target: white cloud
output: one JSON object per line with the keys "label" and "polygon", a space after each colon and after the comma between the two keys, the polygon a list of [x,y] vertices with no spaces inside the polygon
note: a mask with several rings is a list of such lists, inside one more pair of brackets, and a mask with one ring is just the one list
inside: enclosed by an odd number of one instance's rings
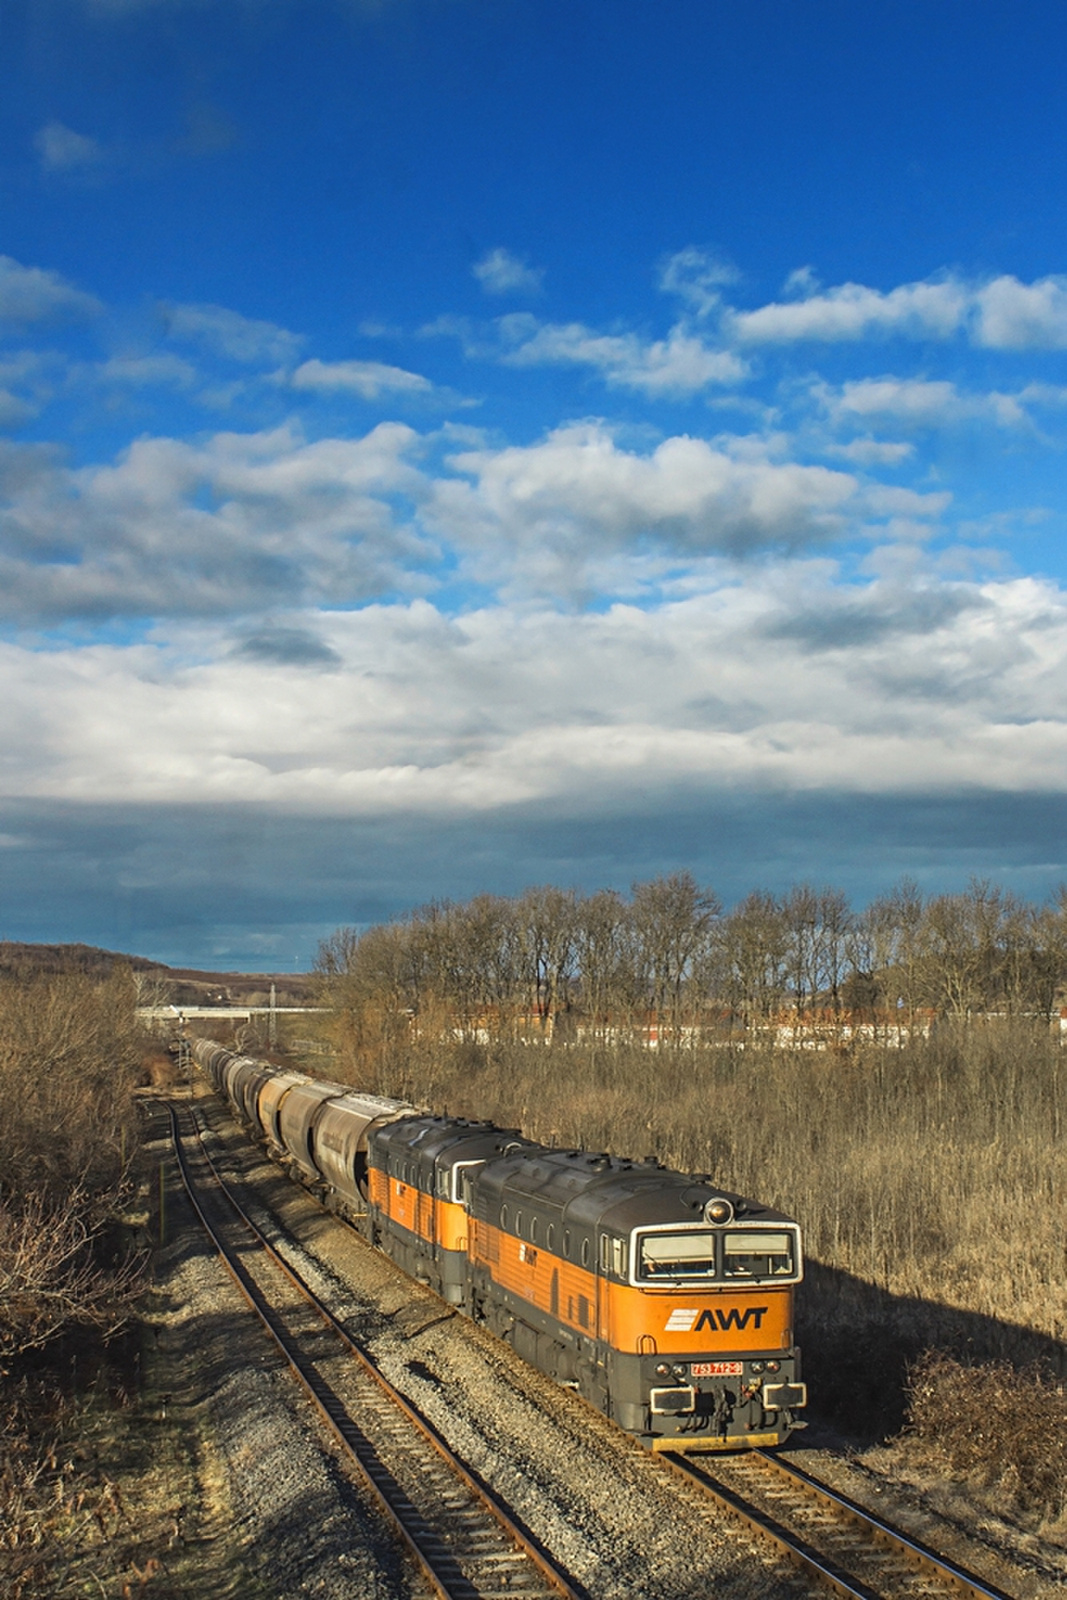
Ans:
{"label": "white cloud", "polygon": [[497,605],[451,620],[426,602],[324,614],[281,613],[255,649],[234,648],[231,636],[203,626],[146,645],[37,652],[0,645],[5,694],[0,709],[6,793],[81,801],[252,803],[357,815],[481,812],[525,802],[564,803],[572,812],[722,791],[833,789],[867,794],[953,792],[962,787],[1061,792],[1067,757],[1067,597],[1054,586],[1027,579],[993,583],[841,584],[824,565],[789,562],[665,605],[566,616],[552,609]]}
{"label": "white cloud", "polygon": [[96,167],[104,160],[105,151],[98,141],[89,136],[78,133],[61,123],[53,120],[44,125],[35,135],[34,142],[43,167],[49,171],[69,171]]}
{"label": "white cloud", "polygon": [[542,290],[544,270],[531,268],[525,260],[514,255],[502,246],[491,250],[472,267],[473,274],[486,292],[496,295],[513,293],[536,294]]}
{"label": "white cloud", "polygon": [[95,617],[236,614],[312,599],[347,605],[388,588],[412,589],[412,573],[436,552],[394,511],[390,496],[419,490],[421,479],[405,458],[416,436],[399,424],[381,424],[362,439],[307,442],[291,427],[258,434],[219,433],[196,445],[162,437],[138,439],[110,465],[67,470],[39,448],[9,446],[0,457],[0,616],[25,623]]}
{"label": "white cloud", "polygon": [[95,315],[102,310],[101,303],[92,296],[77,289],[56,272],[34,267],[26,267],[8,256],[0,256],[0,319],[17,323],[35,323],[70,318],[81,319]]}
{"label": "white cloud", "polygon": [[248,318],[225,307],[209,304],[162,304],[160,309],[169,337],[179,342],[191,343],[228,358],[246,364],[288,362],[295,358],[303,341],[301,337],[269,321]]}
{"label": "white cloud", "polygon": [[291,375],[290,382],[294,388],[307,391],[333,392],[344,391],[357,394],[367,400],[374,400],[384,393],[429,393],[433,386],[424,376],[393,366],[373,361],[349,360],[330,362],[312,359],[305,362]]}
{"label": "white cloud", "polygon": [[771,303],[752,311],[730,311],[725,319],[728,330],[742,343],[782,343],[800,340],[849,341],[892,334],[905,337],[944,338],[960,329],[972,301],[968,289],[952,278],[903,285],[886,293],[851,282],[801,299]]}
{"label": "white cloud", "polygon": [[698,316],[707,316],[721,304],[721,290],[726,285],[736,282],[739,275],[734,268],[713,255],[694,247],[688,247],[666,258],[661,264],[659,274],[659,286],[665,292],[677,296]]}
{"label": "white cloud", "polygon": [[962,332],[974,346],[1003,349],[1067,349],[1067,275],[1051,275],[1027,284],[1008,274],[980,283],[949,274],[883,291],[852,282],[823,290],[808,268],[802,268],[787,279],[786,294],[799,296],[746,311],[727,308],[723,314],[723,331],[741,344],[789,343],[804,340],[838,342],[891,337],[942,341]]}
{"label": "white cloud", "polygon": [[853,476],[821,467],[771,461],[754,449],[732,453],[721,445],[685,436],[669,438],[646,456],[620,448],[604,425],[588,422],[558,429],[536,446],[462,451],[451,458],[451,466],[472,481],[437,479],[426,515],[432,525],[477,555],[475,569],[507,583],[517,582],[557,592],[581,592],[589,586],[589,563],[607,554],[649,545],[694,559],[710,554],[741,556],[774,547],[799,547],[841,531],[841,515],[858,488]]}
{"label": "white cloud", "polygon": [[1002,427],[1017,427],[1029,421],[1020,396],[995,391],[979,394],[961,392],[955,383],[948,381],[883,377],[847,382],[835,390],[823,385],[817,386],[814,392],[832,417],[837,421],[883,417],[914,427],[935,427],[975,420],[985,420]]}
{"label": "white cloud", "polygon": [[1067,276],[1050,276],[1028,285],[1009,275],[996,278],[975,294],[976,313],[975,342],[988,347],[1007,349],[1067,349]]}
{"label": "white cloud", "polygon": [[911,442],[874,440],[868,436],[851,440],[847,443],[829,447],[827,453],[865,467],[882,465],[892,467],[902,463],[914,455],[915,447]]}
{"label": "white cloud", "polygon": [[600,371],[609,384],[641,391],[650,397],[693,394],[712,384],[734,384],[746,376],[747,366],[734,352],[710,347],[700,338],[680,325],[673,327],[665,340],[644,340],[634,334],[600,334],[580,324],[541,324],[524,313],[501,319],[498,325],[506,342],[512,345],[503,358],[509,365],[585,365]]}

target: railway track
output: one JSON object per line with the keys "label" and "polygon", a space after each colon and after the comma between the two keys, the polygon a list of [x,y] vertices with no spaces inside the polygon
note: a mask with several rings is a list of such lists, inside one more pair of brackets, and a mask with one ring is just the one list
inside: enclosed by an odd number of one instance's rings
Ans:
{"label": "railway track", "polygon": [[[167,1104],[181,1174],[192,1203],[243,1295],[261,1318],[358,1472],[417,1560],[435,1594],[465,1600],[581,1594],[480,1479],[457,1459],[435,1429],[396,1391],[299,1274],[285,1262],[233,1195],[203,1143],[195,1109],[180,1114]],[[759,1450],[739,1455],[698,1458],[661,1454],[647,1462],[665,1465],[789,1559],[808,1588],[861,1600],[960,1600],[1011,1600],[1005,1593],[955,1565],[788,1462]],[[324,1368],[342,1359],[344,1382]],[[332,1357],[322,1351],[332,1338]]]}
{"label": "railway track", "polygon": [[955,1565],[788,1462],[759,1450],[739,1455],[694,1459],[677,1455],[664,1456],[669,1466],[689,1483],[699,1487],[736,1518],[772,1542],[810,1579],[851,1600],[920,1600],[1011,1600],[1005,1593]]}
{"label": "railway track", "polygon": [[180,1174],[190,1202],[244,1298],[255,1311],[328,1426],[342,1452],[412,1554],[434,1594],[446,1600],[585,1599],[481,1479],[458,1459],[434,1428],[392,1386],[311,1287],[282,1257],[243,1209],[214,1164],[201,1137],[197,1112],[165,1104]]}

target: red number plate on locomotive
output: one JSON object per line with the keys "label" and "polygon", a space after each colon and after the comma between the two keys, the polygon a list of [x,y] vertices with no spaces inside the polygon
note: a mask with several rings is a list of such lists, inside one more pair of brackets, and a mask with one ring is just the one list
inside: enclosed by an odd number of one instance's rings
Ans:
{"label": "red number plate on locomotive", "polygon": [[741,1361],[718,1361],[712,1362],[692,1363],[691,1368],[691,1375],[695,1378],[700,1377],[723,1376],[740,1376],[744,1370]]}

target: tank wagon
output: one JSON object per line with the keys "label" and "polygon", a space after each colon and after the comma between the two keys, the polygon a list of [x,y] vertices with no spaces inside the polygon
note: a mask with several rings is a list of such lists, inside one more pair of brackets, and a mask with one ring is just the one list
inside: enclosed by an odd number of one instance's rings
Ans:
{"label": "tank wagon", "polygon": [[584,1397],[648,1447],[681,1452],[779,1445],[789,1436],[807,1399],[793,1333],[794,1292],[803,1272],[798,1223],[753,1201],[723,1190],[704,1175],[686,1177],[653,1161],[637,1162],[576,1150],[550,1149],[484,1122],[428,1114],[404,1102],[367,1095],[236,1055],[198,1039],[192,1053],[221,1096],[292,1174],[414,1277],[512,1345],[526,1360]]}

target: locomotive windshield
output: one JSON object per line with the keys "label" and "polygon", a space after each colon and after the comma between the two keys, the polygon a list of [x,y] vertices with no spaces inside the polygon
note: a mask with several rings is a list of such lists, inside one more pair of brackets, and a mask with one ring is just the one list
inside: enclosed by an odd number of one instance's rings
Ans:
{"label": "locomotive windshield", "polygon": [[691,1230],[686,1232],[645,1234],[640,1237],[638,1276],[644,1280],[665,1279],[710,1279],[715,1277],[715,1234],[710,1231]]}
{"label": "locomotive windshield", "polygon": [[795,1270],[793,1239],[791,1232],[759,1232],[746,1230],[724,1233],[724,1275],[729,1278],[761,1278],[793,1275]]}

